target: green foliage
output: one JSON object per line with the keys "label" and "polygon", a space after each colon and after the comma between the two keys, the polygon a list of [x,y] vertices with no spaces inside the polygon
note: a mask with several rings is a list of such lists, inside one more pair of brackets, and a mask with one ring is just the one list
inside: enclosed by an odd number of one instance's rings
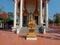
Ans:
{"label": "green foliage", "polygon": [[53,24],[54,23],[53,20],[49,18],[49,24]]}
{"label": "green foliage", "polygon": [[5,24],[11,20],[13,20],[13,13],[12,12],[8,12],[8,18],[3,18],[0,13],[0,19],[4,24],[5,22]]}
{"label": "green foliage", "polygon": [[60,24],[60,14],[56,13],[57,14],[54,14],[53,18],[54,16],[53,20],[51,19],[49,19],[49,24],[56,24],[58,27]]}
{"label": "green foliage", "polygon": [[59,25],[60,21],[60,14],[56,13],[54,16],[54,23],[58,25]]}
{"label": "green foliage", "polygon": [[13,20],[13,12],[8,12],[9,19],[12,20]]}
{"label": "green foliage", "polygon": [[8,18],[4,18],[3,17],[2,22],[6,24],[10,19]]}

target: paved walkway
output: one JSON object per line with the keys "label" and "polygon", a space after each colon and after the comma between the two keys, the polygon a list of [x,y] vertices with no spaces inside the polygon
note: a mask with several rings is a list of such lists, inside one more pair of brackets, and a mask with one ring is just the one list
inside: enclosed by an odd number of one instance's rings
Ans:
{"label": "paved walkway", "polygon": [[13,32],[5,31],[0,30],[0,45],[60,45],[60,34],[58,33],[48,33],[44,35],[42,34],[37,34],[37,37],[39,39],[34,41],[30,40],[25,40],[24,36],[15,34]]}

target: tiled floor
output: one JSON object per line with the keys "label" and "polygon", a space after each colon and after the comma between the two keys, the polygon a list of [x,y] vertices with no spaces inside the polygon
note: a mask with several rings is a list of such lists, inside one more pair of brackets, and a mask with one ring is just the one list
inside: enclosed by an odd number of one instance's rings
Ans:
{"label": "tiled floor", "polygon": [[45,34],[37,34],[37,36],[38,40],[34,40],[36,41],[32,40],[27,40],[25,39],[25,35],[23,36],[24,35],[19,35],[12,33],[14,32],[4,31],[0,30],[0,45],[60,45],[60,34],[58,33],[51,33],[51,32],[44,35]]}

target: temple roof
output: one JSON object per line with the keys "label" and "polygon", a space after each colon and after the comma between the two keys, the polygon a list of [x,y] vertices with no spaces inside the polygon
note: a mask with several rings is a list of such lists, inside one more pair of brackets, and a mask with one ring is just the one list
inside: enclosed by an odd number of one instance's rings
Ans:
{"label": "temple roof", "polygon": [[[26,0],[28,1],[32,1],[30,2],[34,1],[35,3],[35,0]],[[43,2],[47,1],[45,0],[43,0]],[[19,0],[17,0],[17,1],[21,1]],[[46,0],[48,1],[49,1],[51,0]],[[14,0],[12,0],[14,1],[16,1]],[[39,1],[40,0],[38,0],[38,1]]]}
{"label": "temple roof", "polygon": [[[23,13],[27,15],[26,12],[27,14],[27,10],[32,11],[32,10],[36,10],[35,11],[35,13],[39,14],[40,4],[40,0],[24,0],[23,7],[23,9],[25,13]],[[20,0],[16,0],[18,3],[18,10],[20,7]],[[45,1],[47,0],[43,0],[42,5],[44,9],[45,6]],[[50,0],[48,0],[48,1],[49,1]],[[18,12],[18,14],[19,14],[19,13]],[[34,12],[34,11],[33,11],[33,12]]]}

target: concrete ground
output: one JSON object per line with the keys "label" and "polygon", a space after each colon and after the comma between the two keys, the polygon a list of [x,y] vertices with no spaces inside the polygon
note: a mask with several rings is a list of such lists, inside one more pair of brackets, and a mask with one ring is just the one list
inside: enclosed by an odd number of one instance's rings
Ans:
{"label": "concrete ground", "polygon": [[13,32],[12,32],[5,30],[0,30],[0,45],[60,45],[60,31],[59,33],[60,30],[57,30],[51,29],[52,30],[47,33],[48,34],[43,35],[45,34],[37,34],[37,36],[38,40],[26,40],[25,37],[27,35],[23,34],[20,34],[18,35]]}

